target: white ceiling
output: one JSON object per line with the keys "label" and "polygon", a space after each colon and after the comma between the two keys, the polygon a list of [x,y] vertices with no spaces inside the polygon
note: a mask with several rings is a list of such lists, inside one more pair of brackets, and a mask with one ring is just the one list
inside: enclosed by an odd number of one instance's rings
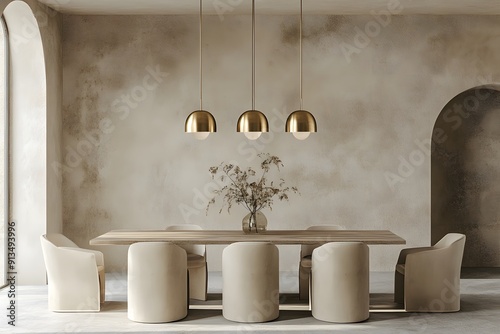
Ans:
{"label": "white ceiling", "polygon": [[[441,15],[458,14],[500,15],[500,0],[303,0],[303,6],[304,14],[369,14],[373,10],[378,11],[386,9],[390,3],[400,3],[401,14],[437,14]],[[197,14],[199,10],[199,0],[37,0],[61,12],[69,14],[108,15],[157,14],[161,15],[174,14]],[[204,14],[249,14],[251,9],[251,0],[203,0]],[[285,15],[296,14],[299,8],[299,0],[256,0],[256,14],[265,14]]]}

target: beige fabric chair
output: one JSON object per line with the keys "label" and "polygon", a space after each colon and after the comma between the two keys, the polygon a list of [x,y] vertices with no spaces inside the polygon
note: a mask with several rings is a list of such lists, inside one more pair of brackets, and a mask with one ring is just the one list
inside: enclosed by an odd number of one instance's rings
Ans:
{"label": "beige fabric chair", "polygon": [[367,245],[361,242],[331,242],[315,249],[312,255],[311,286],[311,308],[313,317],[319,320],[331,322],[346,323],[363,321],[369,318],[369,250]]}
{"label": "beige fabric chair", "polygon": [[128,253],[128,319],[138,322],[151,323],[172,322],[186,317],[188,313],[188,289],[187,256],[185,250],[172,243],[166,242],[141,242],[130,245]]}
{"label": "beige fabric chair", "polygon": [[460,271],[466,237],[462,234],[450,233],[445,236],[432,247],[424,247],[404,249],[400,252],[395,272],[395,302],[403,304],[407,312],[455,312],[460,310]]}
{"label": "beige fabric chair", "polygon": [[[187,256],[189,275],[189,284],[190,298],[207,301],[207,293],[208,273],[206,257],[206,245],[178,245],[187,251]],[[186,224],[184,225],[176,225],[168,226],[166,230],[177,231],[188,230],[186,231],[199,230],[203,230],[199,225],[190,225]]]}
{"label": "beige fabric chair", "polygon": [[270,321],[276,319],[279,315],[279,254],[278,249],[274,244],[257,242],[240,242],[231,244],[224,249],[222,257],[223,291],[222,297],[223,301],[223,315],[226,319],[237,322],[253,323]]}
{"label": "beige fabric chair", "polygon": [[102,252],[79,248],[75,243],[61,234],[48,234],[40,236],[43,255],[47,273],[48,285],[48,304],[49,310],[56,312],[83,312],[100,311],[100,304],[104,302],[105,296],[105,277],[104,258]]}
{"label": "beige fabric chair", "polygon": [[[311,256],[314,249],[320,246],[319,244],[317,245],[301,245],[300,257],[299,270],[299,299],[309,299],[309,276],[311,268]],[[340,230],[345,229],[341,226],[337,225],[314,225],[316,226],[311,226],[306,230]]]}

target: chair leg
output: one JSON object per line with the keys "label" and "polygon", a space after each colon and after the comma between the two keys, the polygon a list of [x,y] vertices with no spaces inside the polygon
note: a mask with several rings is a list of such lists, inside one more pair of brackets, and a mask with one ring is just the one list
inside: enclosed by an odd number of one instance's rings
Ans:
{"label": "chair leg", "polygon": [[395,271],[395,276],[394,285],[395,283],[394,292],[394,301],[399,304],[404,304],[404,279],[405,279],[404,275],[400,273],[397,271]]}
{"label": "chair leg", "polygon": [[98,272],[99,280],[100,298],[100,302],[101,304],[105,302],[105,274],[104,270],[99,270]]}
{"label": "chair leg", "polygon": [[189,314],[190,300],[190,283],[189,268],[187,271],[187,286],[188,288],[186,289],[187,291],[186,295],[187,299],[186,306],[187,304],[187,310],[186,310]]}
{"label": "chair leg", "polygon": [[304,267],[299,265],[299,299],[303,300],[307,300],[309,296],[309,274],[311,270],[309,267]]}
{"label": "chair leg", "polygon": [[190,298],[200,300],[207,301],[207,265],[205,264],[204,266],[193,268],[189,268],[189,277],[190,283],[189,281]]}
{"label": "chair leg", "polygon": [[313,296],[312,275],[312,270],[310,270],[309,273],[309,283],[308,287],[309,297],[309,309],[311,312],[312,308],[312,300]]}

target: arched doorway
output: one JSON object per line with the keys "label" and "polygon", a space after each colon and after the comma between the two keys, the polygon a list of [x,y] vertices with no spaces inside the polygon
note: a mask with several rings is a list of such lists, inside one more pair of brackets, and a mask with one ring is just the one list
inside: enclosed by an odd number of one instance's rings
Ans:
{"label": "arched doorway", "polygon": [[480,86],[462,92],[447,103],[436,120],[433,131],[433,148],[431,158],[431,236],[433,244],[448,232],[456,232],[465,234],[467,238],[462,267],[500,267],[500,90],[495,86]]}

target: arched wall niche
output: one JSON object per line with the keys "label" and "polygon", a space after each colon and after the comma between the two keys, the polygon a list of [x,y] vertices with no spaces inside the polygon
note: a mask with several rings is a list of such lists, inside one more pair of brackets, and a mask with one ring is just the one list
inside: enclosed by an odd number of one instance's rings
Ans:
{"label": "arched wall niche", "polygon": [[17,237],[17,284],[45,284],[45,269],[39,241],[40,235],[49,232],[62,232],[61,176],[53,173],[50,167],[51,162],[60,161],[61,133],[62,67],[62,57],[60,43],[61,19],[60,14],[33,0],[17,1],[1,1],[0,6],[9,32],[10,72],[10,124],[9,134],[10,138],[9,209],[9,221],[16,221]]}
{"label": "arched wall niche", "polygon": [[439,115],[434,125],[432,139],[433,148],[431,158],[431,240],[433,244],[447,233],[456,232],[465,234],[467,238],[462,265],[466,267],[500,267],[500,85],[486,85],[472,88],[459,94],[449,101]]}

